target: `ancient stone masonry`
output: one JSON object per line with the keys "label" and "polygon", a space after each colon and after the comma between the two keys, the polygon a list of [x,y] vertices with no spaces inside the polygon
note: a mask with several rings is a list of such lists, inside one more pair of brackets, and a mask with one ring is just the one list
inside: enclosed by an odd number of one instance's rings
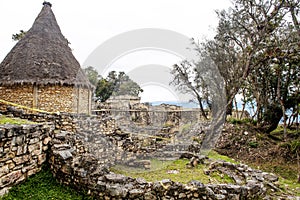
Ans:
{"label": "ancient stone masonry", "polygon": [[265,197],[269,191],[278,191],[277,181],[278,177],[272,174],[252,169],[246,165],[229,163],[224,161],[208,162],[202,162],[210,167],[205,173],[209,174],[216,172],[229,176],[235,183],[231,184],[203,184],[196,180],[192,180],[187,184],[178,183],[168,179],[154,182],[147,182],[140,178],[133,178],[111,172],[109,168],[119,162],[123,164],[129,164],[133,161],[141,161],[138,163],[147,170],[151,164],[148,158],[152,156],[163,157],[169,152],[174,156],[179,156],[173,151],[181,152],[183,147],[159,142],[148,138],[133,136],[123,131],[116,125],[116,121],[109,117],[66,114],[55,115],[43,114],[28,114],[12,108],[6,109],[0,105],[5,114],[16,116],[38,122],[43,122],[43,124],[16,126],[6,126],[0,127],[0,152],[1,156],[0,165],[0,184],[1,194],[5,193],[11,186],[20,182],[40,170],[42,164],[48,156],[52,173],[58,181],[77,189],[86,191],[97,199],[210,199],[259,199]]}
{"label": "ancient stone masonry", "polygon": [[57,112],[84,113],[90,113],[90,108],[89,89],[72,87],[68,86],[48,85],[42,86],[37,87],[35,94],[37,95],[34,98],[34,86],[29,84],[25,84],[21,86],[14,86],[16,85],[8,86],[0,86],[0,95],[1,99],[15,103],[20,105],[47,111],[50,112]]}
{"label": "ancient stone masonry", "polygon": [[42,165],[46,160],[48,149],[48,145],[51,139],[51,133],[54,127],[50,124],[44,123],[45,124],[22,125],[23,126],[9,125],[1,125],[0,128],[0,196],[7,192],[9,188],[18,183],[24,180],[29,176],[36,173],[40,170]]}
{"label": "ancient stone masonry", "polygon": [[[266,192],[269,188],[274,191],[278,189],[275,182],[279,179],[275,175],[252,169],[246,165],[238,164],[238,165],[222,161],[214,162],[210,164],[210,169],[205,173],[211,173],[216,170],[221,172],[230,176],[235,180],[235,184],[203,184],[199,181],[193,180],[186,184],[177,183],[167,179],[155,182],[146,182],[144,179],[127,177],[123,175],[114,173],[109,171],[109,167],[113,162],[113,160],[106,160],[105,162],[94,153],[90,152],[88,148],[83,151],[82,143],[73,133],[63,132],[54,136],[50,159],[51,168],[54,174],[59,181],[78,189],[87,191],[92,195],[98,199],[182,199],[258,199],[266,196]],[[233,172],[238,170],[238,175]]]}

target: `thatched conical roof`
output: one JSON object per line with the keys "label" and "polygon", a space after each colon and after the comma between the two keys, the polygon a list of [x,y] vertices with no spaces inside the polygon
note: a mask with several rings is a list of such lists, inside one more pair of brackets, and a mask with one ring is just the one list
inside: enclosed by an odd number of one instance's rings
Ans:
{"label": "thatched conical roof", "polygon": [[55,17],[51,9],[51,3],[44,3],[41,11],[35,20],[34,24],[21,40],[17,42],[17,43],[4,59],[0,65],[0,85],[4,85],[23,84],[28,83],[40,85],[53,84],[70,85],[90,87],[90,84],[88,80],[75,57],[73,56],[72,51],[68,45],[68,41],[62,34]]}

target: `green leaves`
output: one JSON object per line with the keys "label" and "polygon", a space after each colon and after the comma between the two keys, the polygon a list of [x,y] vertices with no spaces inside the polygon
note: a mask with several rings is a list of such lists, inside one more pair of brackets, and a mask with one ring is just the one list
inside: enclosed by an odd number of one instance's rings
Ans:
{"label": "green leaves", "polygon": [[24,37],[27,32],[27,31],[20,30],[20,32],[12,35],[12,39],[15,41],[18,41]]}
{"label": "green leaves", "polygon": [[96,96],[101,102],[105,102],[110,96],[115,96],[126,95],[137,96],[143,91],[138,84],[130,79],[128,75],[127,75],[123,72],[118,73],[114,71],[112,71],[108,74],[108,78],[100,78],[97,83],[96,90]]}

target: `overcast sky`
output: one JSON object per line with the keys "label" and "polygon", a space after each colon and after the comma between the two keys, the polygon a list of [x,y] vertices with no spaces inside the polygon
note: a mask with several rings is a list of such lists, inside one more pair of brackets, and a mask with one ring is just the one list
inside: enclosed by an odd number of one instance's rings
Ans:
{"label": "overcast sky", "polygon": [[[212,35],[212,27],[216,26],[217,22],[214,10],[227,8],[230,4],[228,0],[211,0],[207,1],[201,0],[108,0],[104,1],[100,0],[78,0],[74,1],[66,0],[51,0],[52,8],[62,32],[65,36],[70,41],[73,52],[77,59],[82,64],[90,53],[99,45],[110,38],[118,34],[135,29],[144,28],[160,28],[167,29],[178,32],[187,36],[201,39],[204,36]],[[0,60],[2,61],[7,53],[8,53],[15,43],[11,38],[12,34],[16,33],[20,30],[28,30],[31,26],[42,7],[42,0],[28,0],[24,1],[20,0],[0,0],[0,24],[1,22],[0,42],[1,46],[0,51]]]}
{"label": "overcast sky", "polygon": [[[63,34],[68,40],[75,56],[81,65],[83,64],[92,51],[104,42],[119,34],[136,29],[147,28],[154,28],[165,29],[177,32],[191,38],[201,39],[204,37],[213,37],[213,29],[217,24],[217,18],[214,10],[227,9],[230,5],[230,0],[137,0],[108,0],[104,1],[100,0],[72,0],[51,0],[52,8]],[[13,33],[17,33],[20,30],[28,30],[32,25],[35,19],[42,8],[43,0],[0,0],[0,25],[1,29],[0,34],[0,61],[2,61],[6,55],[16,43],[11,38]]]}

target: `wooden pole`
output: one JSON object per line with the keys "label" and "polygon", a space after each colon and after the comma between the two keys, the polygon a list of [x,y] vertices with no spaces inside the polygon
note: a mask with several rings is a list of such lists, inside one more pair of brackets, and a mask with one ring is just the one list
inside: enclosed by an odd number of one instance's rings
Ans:
{"label": "wooden pole", "polygon": [[35,82],[33,85],[33,106],[31,107],[35,108],[38,108],[38,87]]}

